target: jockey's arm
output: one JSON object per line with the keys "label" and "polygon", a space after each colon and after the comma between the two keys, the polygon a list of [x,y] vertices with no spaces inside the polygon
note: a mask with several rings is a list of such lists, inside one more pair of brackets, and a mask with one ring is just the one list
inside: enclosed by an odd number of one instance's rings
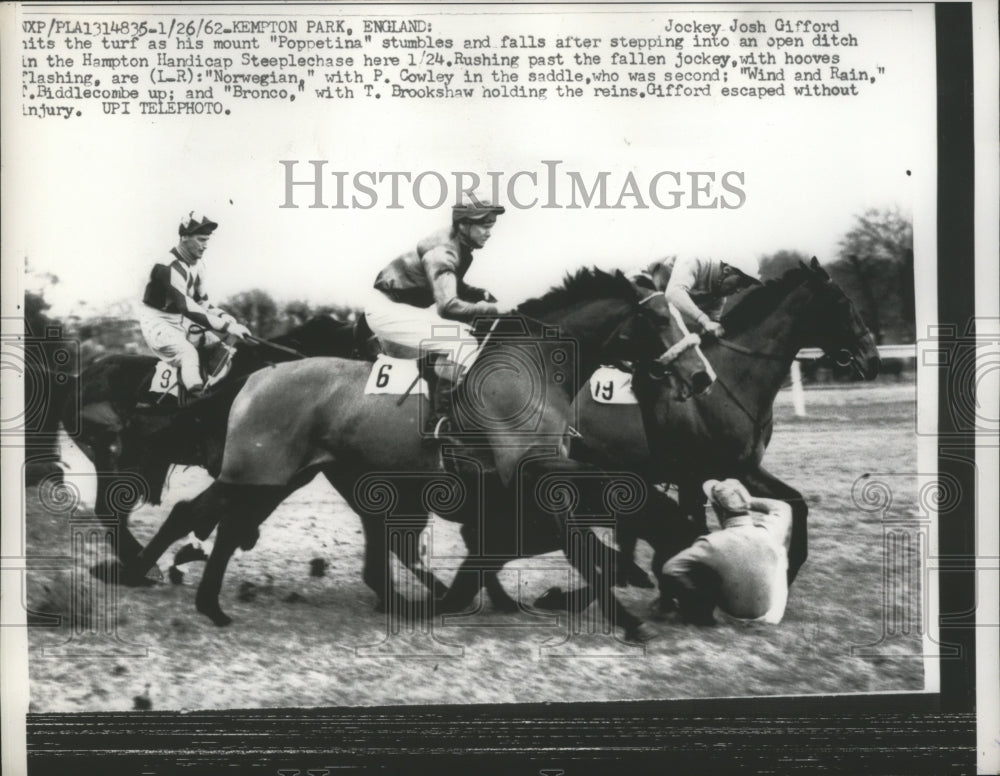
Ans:
{"label": "jockey's arm", "polygon": [[687,262],[676,266],[665,289],[665,296],[668,302],[678,309],[687,320],[699,324],[703,329],[711,322],[711,318],[695,304],[690,295],[691,290],[695,287],[696,280],[694,267]]}
{"label": "jockey's arm", "polygon": [[459,295],[465,300],[471,302],[482,302],[495,303],[496,299],[489,291],[466,283],[462,281],[458,283]]}
{"label": "jockey's arm", "polygon": [[470,302],[462,299],[459,294],[459,282],[456,273],[456,257],[442,249],[434,249],[424,256],[425,265],[432,285],[437,313],[443,318],[465,322],[471,322],[478,317],[498,314],[499,310],[496,305],[484,301]]}
{"label": "jockey's arm", "polygon": [[174,304],[175,308],[185,317],[197,324],[213,330],[225,332],[231,322],[235,324],[235,319],[210,305],[204,306],[186,293],[187,287],[187,280],[176,268],[169,268],[169,282],[166,289],[166,293]]}
{"label": "jockey's arm", "polygon": [[237,319],[230,313],[210,302],[207,298],[203,298],[200,303],[201,306],[206,309],[209,313],[218,317],[225,322],[232,324],[237,323]]}
{"label": "jockey's arm", "polygon": [[767,498],[752,497],[749,504],[751,511],[766,513],[766,519],[769,527],[784,546],[786,553],[789,548],[793,526],[793,515],[791,506],[785,501]]}

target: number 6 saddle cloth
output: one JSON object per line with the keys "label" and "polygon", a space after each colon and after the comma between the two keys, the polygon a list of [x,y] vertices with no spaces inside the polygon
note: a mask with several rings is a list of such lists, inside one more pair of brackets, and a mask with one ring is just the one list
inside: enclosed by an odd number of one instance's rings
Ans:
{"label": "number 6 saddle cloth", "polygon": [[612,367],[602,366],[595,371],[590,380],[591,395],[595,402],[602,404],[621,405],[634,405],[638,403],[631,386],[632,375],[628,373]]}
{"label": "number 6 saddle cloth", "polygon": [[373,365],[363,393],[370,395],[394,395],[398,396],[412,393],[429,397],[427,381],[420,377],[417,359],[396,358],[380,354]]}

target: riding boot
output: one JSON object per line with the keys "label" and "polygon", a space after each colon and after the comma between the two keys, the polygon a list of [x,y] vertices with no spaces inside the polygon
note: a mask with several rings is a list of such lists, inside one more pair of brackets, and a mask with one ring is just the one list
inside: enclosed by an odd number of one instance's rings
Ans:
{"label": "riding boot", "polygon": [[425,436],[438,441],[447,441],[447,436],[452,430],[454,422],[453,415],[453,395],[456,385],[448,378],[438,375],[432,389],[432,410],[425,427]]}

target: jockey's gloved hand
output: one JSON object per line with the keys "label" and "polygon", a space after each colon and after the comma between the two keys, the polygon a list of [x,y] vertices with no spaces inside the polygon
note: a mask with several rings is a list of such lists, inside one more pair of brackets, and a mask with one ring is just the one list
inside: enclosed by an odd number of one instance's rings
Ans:
{"label": "jockey's gloved hand", "polygon": [[719,339],[724,336],[724,330],[722,325],[716,321],[708,320],[703,323],[703,332]]}
{"label": "jockey's gloved hand", "polygon": [[483,290],[483,297],[482,301],[494,304],[498,302],[497,298],[490,292],[487,290]]}
{"label": "jockey's gloved hand", "polygon": [[224,329],[225,333],[229,334],[240,340],[244,340],[252,334],[249,328],[237,322],[229,322]]}

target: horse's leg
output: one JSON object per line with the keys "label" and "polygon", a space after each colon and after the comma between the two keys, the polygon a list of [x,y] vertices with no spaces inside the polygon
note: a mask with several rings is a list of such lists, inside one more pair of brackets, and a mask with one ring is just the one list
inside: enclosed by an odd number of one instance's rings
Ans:
{"label": "horse's leg", "polygon": [[670,558],[690,546],[705,531],[698,523],[698,518],[692,519],[682,511],[678,504],[666,494],[657,489],[651,489],[646,507],[641,514],[640,536],[648,542],[653,549],[652,571],[657,580],[661,581],[663,567]]}
{"label": "horse's leg", "polygon": [[420,559],[412,559],[406,558],[402,559],[404,564],[431,593],[435,599],[441,598],[447,593],[448,587],[429,569],[425,567]]}
{"label": "horse's leg", "polygon": [[[481,588],[481,578],[479,569],[475,567],[477,562],[470,555],[462,563],[457,571],[451,586],[447,589],[444,595],[436,600],[435,610],[439,613],[454,613],[463,611],[470,606]],[[463,523],[460,531],[468,553],[478,552],[479,544],[479,526],[477,520]]]}
{"label": "horse's leg", "polygon": [[[627,640],[642,642],[647,641],[653,636],[643,621],[628,610],[620,601],[613,590],[611,575],[597,564],[593,558],[587,559],[588,553],[569,552],[569,561],[585,580],[587,590],[578,591],[570,596],[570,607],[575,596],[582,596],[580,612],[596,597],[605,617],[609,617],[612,625],[622,627]],[[587,528],[582,531],[593,543],[604,544],[592,529]],[[609,548],[605,554],[608,558],[613,551]]]}
{"label": "horse's leg", "polygon": [[[116,527],[113,541],[115,557],[126,567],[133,563],[142,549],[142,545],[131,533],[128,528],[128,520],[131,514],[131,507],[123,508],[114,508],[109,497],[116,487],[116,471],[101,464],[95,464],[96,471],[96,480],[95,515],[106,520]],[[106,460],[102,456],[99,460]]]}
{"label": "horse's leg", "polygon": [[[360,513],[365,539],[365,553],[362,577],[365,583],[376,595],[375,609],[379,612],[389,611],[389,601],[400,596],[390,575],[388,547],[384,517],[380,515]],[[400,610],[406,609],[400,600]]]}
{"label": "horse's leg", "polygon": [[511,597],[506,591],[501,584],[498,577],[498,571],[494,569],[489,569],[484,572],[483,580],[485,589],[495,609],[502,612],[511,613],[519,611],[519,606],[516,600]]}
{"label": "horse's leg", "polygon": [[706,500],[702,488],[702,480],[696,477],[686,477],[677,481],[678,491],[678,503],[682,515],[688,516],[699,536],[708,533],[706,506]]}
{"label": "horse's leg", "polygon": [[792,524],[789,551],[788,583],[791,585],[808,556],[808,542],[807,527],[808,507],[801,493],[759,466],[756,470],[749,472],[742,478],[745,484],[753,495],[781,500],[789,504],[792,510]]}
{"label": "horse's leg", "polygon": [[642,522],[645,518],[645,508],[641,514],[633,515],[628,515],[619,520],[616,529],[616,537],[619,549],[617,557],[615,579],[615,586],[626,586],[630,585],[641,588],[652,588],[653,584],[646,573],[635,562],[636,547]]}
{"label": "horse's leg", "polygon": [[223,483],[214,482],[193,500],[178,502],[147,546],[140,551],[132,563],[127,566],[126,584],[139,584],[146,573],[172,544],[188,534],[201,524],[211,522],[213,527],[218,518],[218,510],[228,508],[228,494],[231,487]]}
{"label": "horse's leg", "polygon": [[[368,513],[361,509],[354,496],[354,487],[361,473],[339,470],[335,467],[323,468],[323,474],[361,519],[365,540],[365,551],[362,578],[376,596],[376,611],[386,612],[389,599],[398,595],[389,573],[389,558],[384,515]],[[422,566],[419,559],[406,557],[399,560],[426,586],[436,595],[442,595],[448,589],[432,572]]]}
{"label": "horse's leg", "polygon": [[[604,616],[610,618],[611,623],[624,629],[626,639],[633,641],[648,641],[652,635],[645,623],[622,604],[613,590],[613,570],[607,566],[614,565],[614,549],[606,547],[592,527],[578,527],[583,546],[604,547],[601,553],[573,551],[569,541],[569,523],[566,512],[544,509],[557,523],[558,532],[570,563],[582,576],[589,591],[578,591],[588,605],[596,596]],[[524,465],[524,482],[530,494],[539,493],[537,486],[547,474],[566,475],[566,484],[575,492],[574,481],[579,474],[581,498],[576,510],[582,514],[601,514],[605,509],[603,498],[597,499],[589,490],[594,484],[601,483],[604,488],[615,481],[613,477],[592,476],[600,473],[596,467],[570,460],[560,459],[540,459]],[[602,555],[606,564],[603,568],[597,555]]]}
{"label": "horse's leg", "polygon": [[294,483],[288,486],[261,486],[227,485],[230,489],[225,500],[208,505],[216,511],[218,523],[217,536],[196,594],[196,610],[207,616],[218,626],[228,626],[233,620],[221,610],[219,599],[223,578],[230,559],[237,548],[249,549],[253,547],[259,535],[259,526],[287,496],[299,487],[302,483]]}
{"label": "horse's leg", "polygon": [[115,555],[122,563],[126,564],[132,561],[143,547],[128,530],[127,523],[131,510],[114,509],[110,496],[115,488],[115,476],[121,469],[119,461],[122,444],[122,438],[118,433],[104,429],[99,430],[92,425],[88,427],[89,434],[83,446],[90,451],[96,475],[96,491],[94,507],[95,514],[99,519],[106,520],[117,527],[113,547]]}

